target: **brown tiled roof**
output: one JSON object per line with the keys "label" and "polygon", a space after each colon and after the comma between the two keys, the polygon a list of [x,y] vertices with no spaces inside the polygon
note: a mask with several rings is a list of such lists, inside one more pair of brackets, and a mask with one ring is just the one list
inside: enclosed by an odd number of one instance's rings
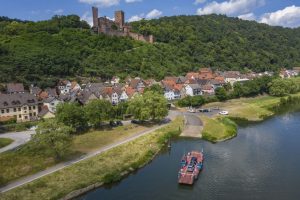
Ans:
{"label": "brown tiled roof", "polygon": [[136,92],[136,90],[135,89],[131,87],[127,87],[125,91],[128,96],[128,97],[132,97]]}
{"label": "brown tiled roof", "polygon": [[21,83],[8,83],[7,86],[7,93],[21,93],[25,91],[24,89],[24,85]]}
{"label": "brown tiled roof", "polygon": [[50,112],[47,106],[42,106],[41,110],[38,114],[39,117],[43,117],[44,116],[49,112]]}
{"label": "brown tiled roof", "polygon": [[205,85],[201,86],[202,90],[209,90],[213,89],[212,85]]}

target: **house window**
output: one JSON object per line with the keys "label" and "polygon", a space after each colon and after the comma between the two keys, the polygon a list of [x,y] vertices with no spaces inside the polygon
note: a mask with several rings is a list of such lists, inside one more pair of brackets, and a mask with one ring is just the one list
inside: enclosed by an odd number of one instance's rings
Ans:
{"label": "house window", "polygon": [[5,110],[1,110],[2,115],[4,112],[5,114]]}
{"label": "house window", "polygon": [[25,116],[25,120],[29,119],[28,118],[28,116]]}
{"label": "house window", "polygon": [[17,112],[17,110],[18,109],[14,108],[14,112]]}
{"label": "house window", "polygon": [[33,115],[36,116],[36,112],[34,112]]}
{"label": "house window", "polygon": [[29,110],[31,110],[31,106],[29,106]]}
{"label": "house window", "polygon": [[29,113],[29,116],[32,117],[32,113]]}
{"label": "house window", "polygon": [[19,115],[19,118],[21,118],[21,115]]}
{"label": "house window", "polygon": [[21,111],[21,108],[18,108],[18,111]]}
{"label": "house window", "polygon": [[37,107],[33,106],[33,110],[34,109]]}
{"label": "house window", "polygon": [[27,110],[27,107],[22,108],[25,110]]}
{"label": "house window", "polygon": [[6,112],[9,113],[9,109],[6,109]]}

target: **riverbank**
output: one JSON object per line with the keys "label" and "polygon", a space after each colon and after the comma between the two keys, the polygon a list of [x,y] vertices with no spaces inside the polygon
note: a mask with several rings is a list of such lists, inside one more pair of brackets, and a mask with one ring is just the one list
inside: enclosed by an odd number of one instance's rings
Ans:
{"label": "riverbank", "polygon": [[[86,189],[82,191],[82,188],[92,189],[96,186],[98,187],[106,183],[110,183],[118,181],[127,174],[143,166],[153,159],[155,155],[159,152],[169,138],[179,135],[183,126],[183,118],[178,118],[168,125],[151,133],[129,142],[114,148],[101,154],[46,176],[2,194],[0,194],[0,198],[4,200],[21,199],[35,200],[36,199],[59,199],[61,198],[68,199],[80,194],[80,191],[86,192]],[[74,194],[70,192],[75,191]]]}
{"label": "riverbank", "polygon": [[126,125],[128,126],[123,126],[105,130],[92,130],[87,132],[83,134],[74,136],[71,148],[71,152],[62,160],[56,160],[52,155],[48,155],[44,152],[37,152],[33,149],[27,147],[26,145],[22,148],[15,151],[8,151],[0,154],[0,187],[8,183],[26,176],[39,172],[62,162],[66,161],[71,160],[82,155],[85,155],[92,152],[104,147],[124,140],[131,137],[144,131],[151,130],[151,128],[155,128],[155,126],[151,127],[147,127],[135,125]]}
{"label": "riverbank", "polygon": [[224,117],[217,115],[210,118],[205,116],[201,116],[201,119],[204,123],[204,128],[202,132],[203,138],[204,139],[214,143],[224,141],[236,137],[237,133],[237,126],[240,122],[244,122],[248,123],[253,122],[260,122],[268,118],[273,116],[283,107],[288,105],[299,104],[300,100],[300,93],[299,93],[284,97],[261,96],[253,98],[247,98],[235,99],[224,102],[218,102],[207,104],[202,107],[207,108],[218,107],[222,110],[230,111],[228,117]]}
{"label": "riverbank", "polygon": [[202,132],[202,138],[213,143],[215,143],[227,140],[232,138],[236,136],[237,134],[237,124],[228,118],[224,117],[208,118],[210,117],[201,116],[201,120],[202,120],[204,124],[204,128]]}

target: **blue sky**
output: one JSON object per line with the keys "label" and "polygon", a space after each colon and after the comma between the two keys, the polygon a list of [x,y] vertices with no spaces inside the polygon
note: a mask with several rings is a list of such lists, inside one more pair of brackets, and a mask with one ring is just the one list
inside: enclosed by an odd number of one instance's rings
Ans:
{"label": "blue sky", "polygon": [[254,20],[272,25],[278,25],[288,27],[300,27],[300,0],[0,0],[0,16],[7,16],[12,18],[16,18],[37,21],[51,18],[55,14],[61,15],[76,14],[80,16],[91,23],[91,6],[94,5],[98,6],[100,14],[113,18],[114,10],[118,10],[121,9],[125,11],[127,20],[133,21],[143,18],[149,19],[163,16],[180,15],[204,15],[213,13],[222,14],[239,17],[248,20]]}

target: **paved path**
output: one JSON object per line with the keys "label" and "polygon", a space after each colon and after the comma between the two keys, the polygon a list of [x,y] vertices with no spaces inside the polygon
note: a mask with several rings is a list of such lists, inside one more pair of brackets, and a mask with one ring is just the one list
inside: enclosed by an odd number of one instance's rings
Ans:
{"label": "paved path", "polygon": [[31,135],[35,133],[35,131],[25,131],[21,132],[16,132],[10,133],[0,134],[0,138],[8,138],[14,140],[14,142],[13,142],[9,145],[0,149],[0,153],[10,150],[12,150],[26,143],[30,140],[31,136]]}
{"label": "paved path", "polygon": [[185,121],[186,121],[185,128],[181,134],[182,137],[186,137],[201,138],[202,136],[201,131],[202,133],[203,128],[203,124],[199,117],[195,114],[189,113],[184,113]]}
{"label": "paved path", "polygon": [[90,158],[97,155],[109,150],[113,148],[126,143],[134,140],[142,136],[150,133],[167,125],[169,124],[163,124],[165,125],[158,126],[153,128],[149,130],[143,131],[132,136],[120,142],[115,143],[99,149],[98,150],[88,154],[81,156],[81,157],[74,160],[61,163],[60,163],[45,170],[37,173],[20,179],[10,183],[4,187],[0,188],[0,193],[6,192],[20,186],[33,181],[42,177],[53,173],[57,171],[77,163]]}

